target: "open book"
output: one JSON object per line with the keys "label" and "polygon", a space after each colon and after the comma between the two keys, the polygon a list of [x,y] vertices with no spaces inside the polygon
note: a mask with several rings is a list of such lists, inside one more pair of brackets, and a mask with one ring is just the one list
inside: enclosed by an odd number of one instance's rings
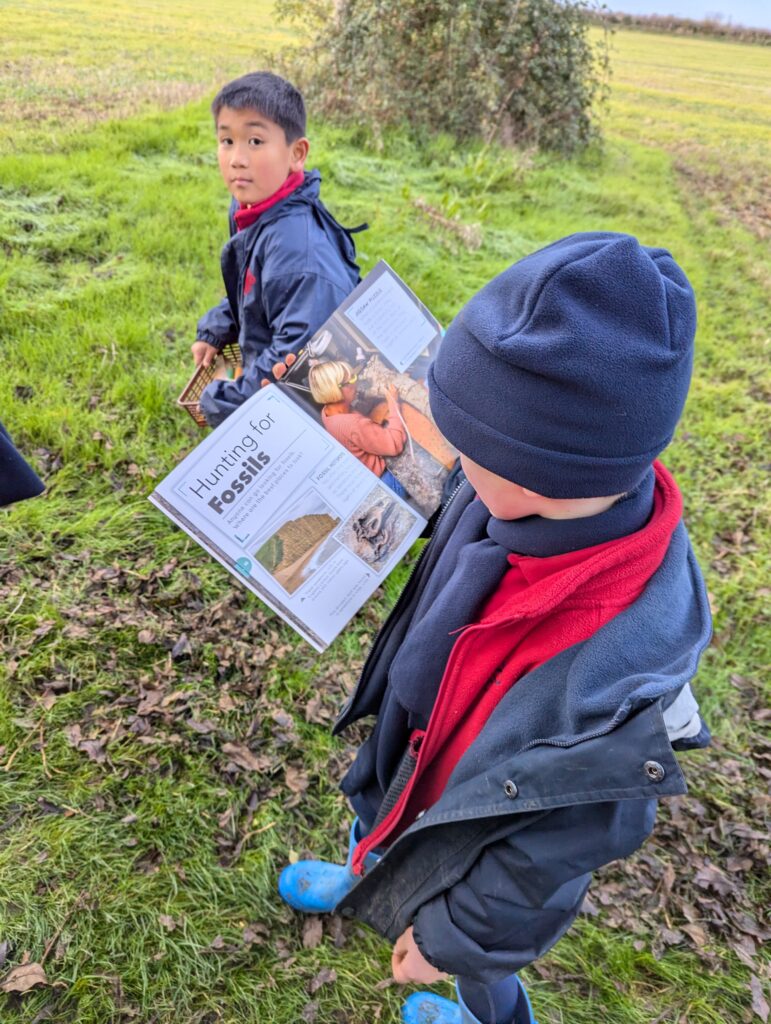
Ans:
{"label": "open book", "polygon": [[284,379],[257,392],[194,449],[157,487],[149,499],[321,652],[329,645],[418,537],[438,505],[456,453],[439,434],[430,416],[424,375],[441,338],[439,323],[382,260],[312,338]]}

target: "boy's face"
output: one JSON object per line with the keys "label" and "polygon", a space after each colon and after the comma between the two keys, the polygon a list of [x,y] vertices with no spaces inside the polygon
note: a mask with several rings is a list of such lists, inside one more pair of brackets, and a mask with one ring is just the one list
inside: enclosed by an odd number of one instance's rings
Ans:
{"label": "boy's face", "polygon": [[463,470],[479,497],[495,517],[504,520],[513,520],[532,515],[561,520],[583,518],[601,513],[611,507],[621,495],[594,498],[560,499],[545,497],[495,474],[474,462],[468,456],[461,454],[460,458]]}
{"label": "boy's face", "polygon": [[302,138],[288,144],[283,128],[253,109],[239,110],[224,106],[217,116],[218,157],[221,174],[231,194],[243,205],[253,205],[273,195],[283,184],[290,174],[303,168],[309,149],[308,139]]}

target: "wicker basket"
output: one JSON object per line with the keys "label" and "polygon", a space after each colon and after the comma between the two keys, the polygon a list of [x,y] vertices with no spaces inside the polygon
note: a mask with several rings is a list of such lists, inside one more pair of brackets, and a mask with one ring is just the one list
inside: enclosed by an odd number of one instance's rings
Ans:
{"label": "wicker basket", "polygon": [[236,379],[242,375],[242,369],[241,358],[239,346],[233,342],[225,345],[211,366],[199,366],[187,384],[177,400],[177,405],[186,410],[195,421],[199,427],[207,427],[207,422],[200,409],[200,398],[204,389],[215,379]]}

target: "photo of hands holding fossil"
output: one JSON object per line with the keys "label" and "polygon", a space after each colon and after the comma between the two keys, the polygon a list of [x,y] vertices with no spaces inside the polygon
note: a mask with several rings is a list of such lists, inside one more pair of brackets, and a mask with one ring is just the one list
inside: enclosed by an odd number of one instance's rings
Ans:
{"label": "photo of hands holding fossil", "polygon": [[274,369],[274,376],[290,388],[329,433],[398,495],[408,501],[422,514],[430,514],[437,506],[443,487],[456,458],[456,452],[439,433],[430,416],[427,390],[421,372],[423,360],[418,360],[404,373],[391,366],[382,354],[367,344],[342,317],[335,316],[296,357],[292,356]]}

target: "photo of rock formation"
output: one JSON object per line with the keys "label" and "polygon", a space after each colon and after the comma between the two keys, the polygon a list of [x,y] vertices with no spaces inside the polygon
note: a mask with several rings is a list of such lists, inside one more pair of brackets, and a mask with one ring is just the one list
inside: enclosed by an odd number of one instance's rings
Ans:
{"label": "photo of rock formation", "polygon": [[289,511],[285,519],[262,543],[254,553],[255,558],[289,594],[294,593],[339,547],[337,541],[330,536],[340,523],[340,519],[315,491],[310,490]]}
{"label": "photo of rock formation", "polygon": [[417,518],[410,509],[401,504],[387,488],[377,485],[344,523],[337,536],[341,543],[369,566],[377,571],[381,570],[407,535]]}

